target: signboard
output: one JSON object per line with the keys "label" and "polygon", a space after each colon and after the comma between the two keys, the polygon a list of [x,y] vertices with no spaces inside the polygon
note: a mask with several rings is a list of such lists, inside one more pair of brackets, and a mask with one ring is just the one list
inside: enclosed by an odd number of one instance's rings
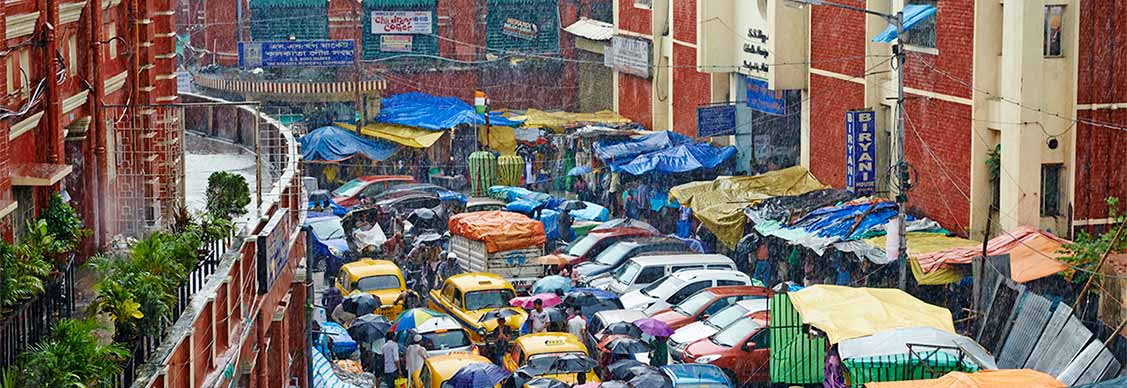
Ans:
{"label": "signboard", "polygon": [[649,40],[632,38],[617,35],[611,38],[611,43],[604,55],[605,64],[616,71],[641,77],[647,79],[651,77],[651,43]]}
{"label": "signboard", "polygon": [[860,195],[870,195],[876,192],[876,168],[875,161],[876,157],[875,140],[875,113],[871,110],[846,111],[846,167],[847,171],[846,178],[846,188],[849,192]]}
{"label": "signboard", "polygon": [[735,18],[736,48],[740,51],[736,53],[737,72],[760,79],[767,80],[772,69],[768,64],[773,63],[774,59],[771,51],[768,45],[773,37],[770,33],[771,22],[767,10],[755,1],[737,1],[735,7]]}
{"label": "signboard", "polygon": [[380,35],[380,50],[384,52],[399,52],[408,53],[412,52],[413,37],[410,35]]}
{"label": "signboard", "polygon": [[784,91],[780,90],[769,90],[767,82],[758,79],[746,77],[746,88],[747,106],[752,109],[761,112],[774,115],[786,115],[786,108]]}
{"label": "signboard", "polygon": [[290,41],[238,42],[239,67],[288,66],[339,66],[352,65],[355,51],[354,40],[322,40],[320,41]]}
{"label": "signboard", "polygon": [[732,105],[715,105],[713,106],[705,106],[697,108],[697,123],[698,137],[704,137],[725,136],[734,135],[736,131],[736,106]]}
{"label": "signboard", "polygon": [[506,20],[502,26],[502,34],[513,37],[526,40],[533,41],[537,39],[539,32],[539,27],[535,24],[530,22],[519,20],[511,17],[506,19]]}
{"label": "signboard", "polygon": [[290,214],[288,209],[280,208],[272,216],[257,237],[256,246],[258,287],[259,293],[266,293],[273,285],[289,261]]}
{"label": "signboard", "polygon": [[433,15],[431,11],[371,11],[371,34],[433,34]]}

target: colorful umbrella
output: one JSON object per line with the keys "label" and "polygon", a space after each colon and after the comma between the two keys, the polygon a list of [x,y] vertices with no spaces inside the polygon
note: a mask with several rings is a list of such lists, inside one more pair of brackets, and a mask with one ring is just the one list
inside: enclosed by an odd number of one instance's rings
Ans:
{"label": "colorful umbrella", "polygon": [[444,315],[440,313],[426,308],[414,308],[403,312],[396,319],[390,330],[398,333],[405,330],[415,329],[432,318]]}
{"label": "colorful umbrella", "polygon": [[524,297],[517,297],[513,298],[509,301],[510,305],[527,309],[534,308],[534,304],[536,300],[540,300],[542,302],[542,306],[546,308],[555,306],[561,303],[561,298],[557,295],[553,293],[542,293]]}
{"label": "colorful umbrella", "polygon": [[532,294],[551,293],[564,294],[570,291],[574,288],[571,279],[561,276],[554,275],[541,278],[535,282],[532,287]]}
{"label": "colorful umbrella", "polygon": [[644,318],[642,319],[636,320],[632,323],[639,328],[644,333],[657,337],[668,337],[673,334],[674,330],[663,321],[652,318]]}

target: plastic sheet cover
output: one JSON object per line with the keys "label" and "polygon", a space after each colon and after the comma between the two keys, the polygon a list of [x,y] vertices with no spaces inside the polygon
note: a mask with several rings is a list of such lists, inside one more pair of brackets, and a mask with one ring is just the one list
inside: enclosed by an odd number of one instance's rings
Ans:
{"label": "plastic sheet cover", "polygon": [[529,109],[522,115],[512,116],[511,119],[523,121],[525,127],[544,128],[550,129],[556,132],[561,132],[564,128],[569,127],[576,126],[580,124],[626,124],[631,122],[631,120],[612,111],[600,111],[592,113],[548,112],[535,109]]}
{"label": "plastic sheet cover", "polygon": [[930,327],[955,334],[951,312],[945,308],[928,304],[901,290],[876,288],[861,288],[827,285],[814,285],[789,294],[794,307],[802,317],[802,322],[825,332],[831,344],[836,344],[845,340],[867,336],[889,330],[913,327]]}
{"label": "plastic sheet cover", "polygon": [[303,161],[322,162],[339,162],[349,159],[358,154],[362,155],[374,161],[380,161],[385,160],[397,152],[400,147],[390,142],[377,139],[366,138],[351,131],[336,126],[326,126],[314,130],[298,139],[301,147]]}
{"label": "plastic sheet cover", "polygon": [[[1064,270],[1068,267],[1056,259],[1064,255],[1060,251],[1063,245],[1070,242],[1049,233],[1027,226],[1022,226],[991,239],[987,244],[987,256],[1010,255],[1011,269],[1011,277],[1016,281],[1021,283],[1042,278]],[[925,272],[931,272],[953,264],[969,264],[982,253],[981,244],[972,247],[949,249],[919,255],[920,265]]]}
{"label": "plastic sheet cover", "polygon": [[[971,338],[930,327],[913,327],[886,331],[869,336],[845,340],[838,344],[839,355],[844,359],[908,354],[912,351],[907,344],[920,345],[925,347],[917,347],[914,351],[929,351],[928,345],[959,347],[979,369],[997,369],[994,357],[985,349]],[[949,353],[956,357],[960,356],[957,350],[947,348],[937,348],[938,351]]]}
{"label": "plastic sheet cover", "polygon": [[[359,129],[362,135],[383,139],[408,147],[422,149],[429,148],[441,138],[445,133],[445,131],[432,131],[424,129],[399,125],[383,123],[370,123]],[[334,124],[350,131],[355,131],[355,126],[343,123]]]}
{"label": "plastic sheet cover", "polygon": [[[380,113],[376,120],[377,122],[397,124],[422,128],[436,131],[452,128],[462,124],[475,125],[486,125],[485,116],[476,112],[474,107],[455,97],[440,97],[418,92],[410,92],[387,97],[382,100]],[[505,126],[514,126],[521,125],[519,121],[511,120],[497,113],[489,113],[490,125]]]}
{"label": "plastic sheet cover", "polygon": [[696,143],[694,144],[684,144],[640,155],[626,163],[610,165],[612,171],[625,172],[634,175],[640,175],[655,171],[661,173],[678,173],[691,171],[702,168],[710,169],[715,168],[736,154],[736,148],[732,146],[717,147],[707,143]]}
{"label": "plastic sheet cover", "polygon": [[451,217],[448,224],[451,234],[460,235],[471,239],[485,242],[487,253],[493,253],[526,248],[532,246],[545,244],[546,240],[544,225],[540,222],[518,213],[498,211],[462,213]]}
{"label": "plastic sheet cover", "polygon": [[624,163],[639,155],[673,147],[677,145],[693,143],[692,138],[670,131],[662,131],[633,136],[626,140],[598,141],[593,145],[596,156],[607,164]]}
{"label": "plastic sheet cover", "polygon": [[1026,369],[1009,369],[1007,370],[991,370],[972,373],[956,372],[951,372],[937,379],[917,380],[890,382],[869,382],[865,386],[871,388],[1008,388],[1012,387],[1035,388],[1065,387],[1065,385],[1051,376],[1042,372]]}

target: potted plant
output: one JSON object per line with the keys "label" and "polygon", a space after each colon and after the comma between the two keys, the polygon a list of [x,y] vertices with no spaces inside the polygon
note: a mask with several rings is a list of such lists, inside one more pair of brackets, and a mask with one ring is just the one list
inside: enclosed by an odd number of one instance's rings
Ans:
{"label": "potted plant", "polygon": [[58,245],[57,247],[61,252],[57,257],[53,258],[59,266],[64,265],[78,249],[85,238],[91,235],[91,231],[85,228],[84,223],[76,210],[65,201],[60,194],[56,193],[51,196],[48,206],[40,216],[40,221],[44,221],[46,225],[46,233],[52,236]]}
{"label": "potted plant", "polygon": [[83,320],[63,319],[58,323],[50,340],[36,345],[20,357],[20,377],[26,387],[112,387],[116,377],[121,371],[120,362],[128,356],[128,350],[118,343],[101,344],[95,333],[101,326],[93,320]]}
{"label": "potted plant", "polygon": [[32,297],[44,291],[44,279],[51,273],[51,264],[38,256],[19,254],[16,248],[5,242],[0,241],[0,308],[6,309],[21,301]]}

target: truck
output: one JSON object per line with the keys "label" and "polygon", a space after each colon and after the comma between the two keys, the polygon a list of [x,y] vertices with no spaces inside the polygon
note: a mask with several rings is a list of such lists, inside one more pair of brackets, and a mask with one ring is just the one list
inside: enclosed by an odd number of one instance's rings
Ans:
{"label": "truck", "polygon": [[546,241],[543,224],[522,214],[502,211],[486,211],[459,214],[452,217],[449,221],[450,238],[449,253],[456,255],[459,266],[465,272],[483,272],[496,274],[512,284],[519,291],[527,291],[535,281],[544,275],[544,267],[536,259],[544,254],[544,245]]}

